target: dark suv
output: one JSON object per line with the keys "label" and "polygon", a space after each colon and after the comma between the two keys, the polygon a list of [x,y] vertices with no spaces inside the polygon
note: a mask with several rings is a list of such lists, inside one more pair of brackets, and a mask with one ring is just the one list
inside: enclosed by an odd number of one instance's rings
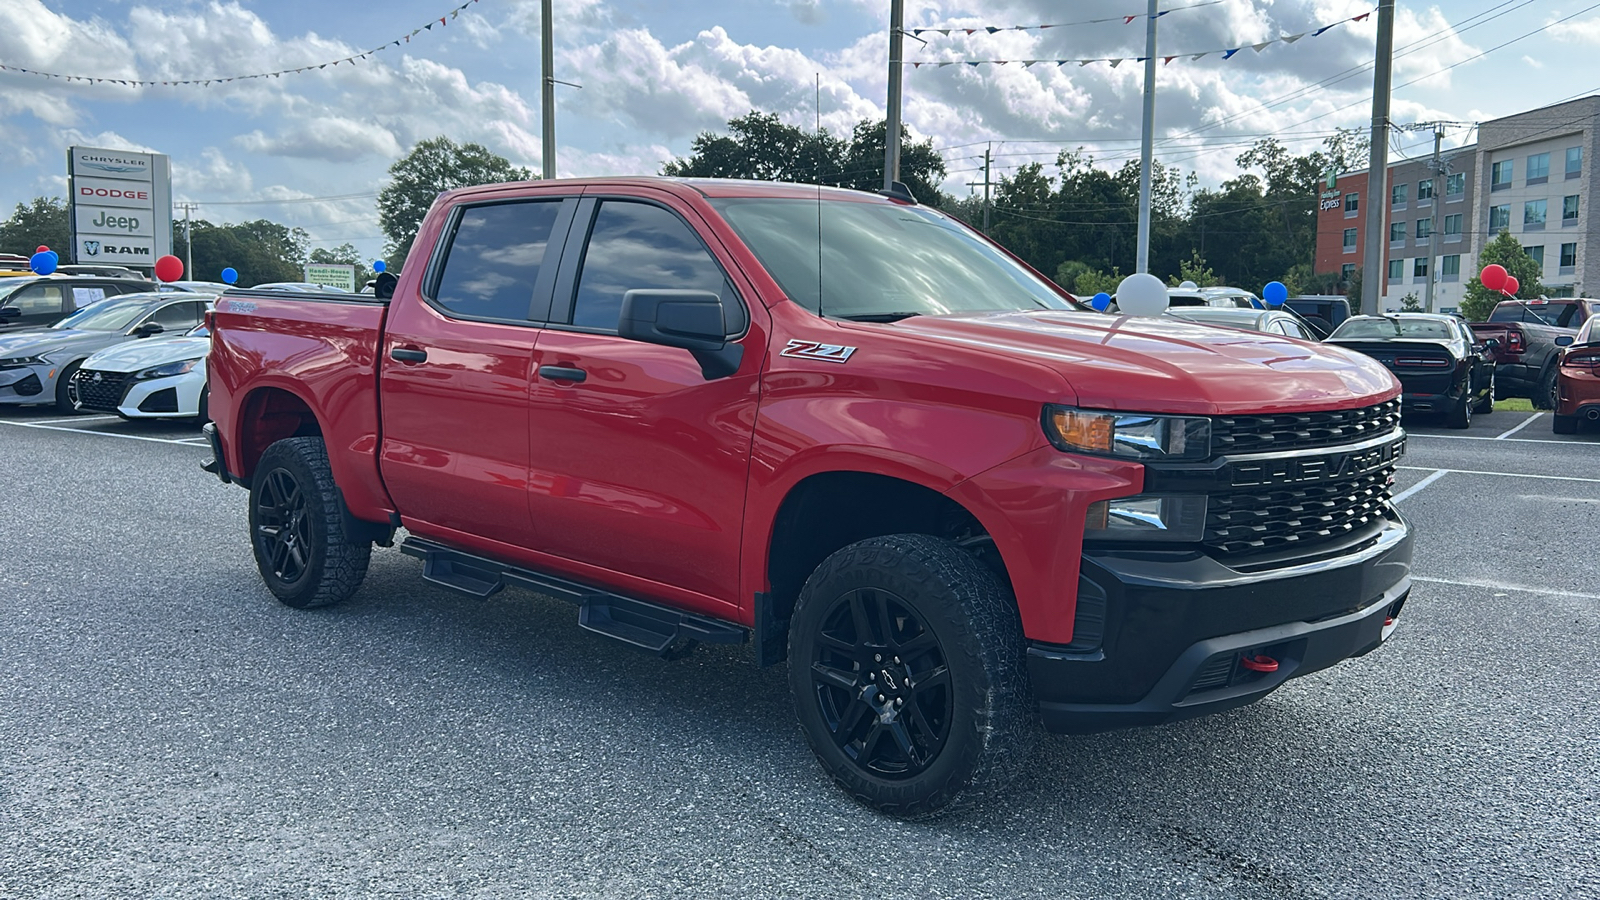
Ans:
{"label": "dark suv", "polygon": [[0,279],[0,330],[51,325],[89,304],[111,296],[157,290],[155,283],[135,278],[61,275],[57,276],[28,276]]}

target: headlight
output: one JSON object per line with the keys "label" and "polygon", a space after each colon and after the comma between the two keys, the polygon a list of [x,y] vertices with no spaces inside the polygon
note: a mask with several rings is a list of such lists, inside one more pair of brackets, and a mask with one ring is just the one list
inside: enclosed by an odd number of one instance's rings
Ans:
{"label": "headlight", "polygon": [[40,365],[45,365],[48,363],[41,357],[34,356],[32,357],[21,357],[0,359],[0,368],[7,368]]}
{"label": "headlight", "polygon": [[168,377],[189,373],[204,357],[197,358],[170,363],[146,369],[136,373],[135,378],[141,380]]}
{"label": "headlight", "polygon": [[1056,447],[1065,451],[1119,457],[1144,461],[1185,461],[1204,460],[1210,456],[1210,420],[1205,418],[1092,411],[1048,404],[1044,409],[1043,424],[1046,435]]}
{"label": "headlight", "polygon": [[1207,503],[1204,495],[1139,495],[1091,504],[1086,517],[1085,541],[1133,541],[1200,542],[1204,537]]}

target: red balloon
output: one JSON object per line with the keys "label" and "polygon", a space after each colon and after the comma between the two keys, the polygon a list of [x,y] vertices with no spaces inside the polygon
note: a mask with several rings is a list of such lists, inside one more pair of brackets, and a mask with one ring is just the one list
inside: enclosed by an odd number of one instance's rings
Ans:
{"label": "red balloon", "polygon": [[46,245],[39,245],[36,249],[35,253],[49,252],[50,248]]}
{"label": "red balloon", "polygon": [[166,255],[156,261],[154,268],[157,279],[163,282],[173,282],[181,279],[184,272],[183,261],[174,255]]}
{"label": "red balloon", "polygon": [[1508,275],[1504,281],[1502,288],[1503,293],[1509,296],[1515,296],[1520,286],[1519,280],[1514,276]]}
{"label": "red balloon", "polygon": [[1508,277],[1508,273],[1504,267],[1497,264],[1492,264],[1485,267],[1480,274],[1480,280],[1484,287],[1491,291],[1501,291]]}

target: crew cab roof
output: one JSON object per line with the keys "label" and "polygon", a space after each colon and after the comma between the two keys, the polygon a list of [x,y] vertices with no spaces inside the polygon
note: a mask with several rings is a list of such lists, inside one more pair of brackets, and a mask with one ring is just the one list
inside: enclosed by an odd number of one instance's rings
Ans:
{"label": "crew cab roof", "polygon": [[789,199],[824,199],[860,202],[893,203],[889,198],[873,192],[828,186],[741,179],[693,178],[675,178],[660,176],[611,176],[599,177],[510,182],[460,188],[442,195],[450,202],[457,202],[477,196],[489,196],[525,190],[603,190],[607,188],[648,188],[679,193],[693,192],[707,198],[761,197]]}

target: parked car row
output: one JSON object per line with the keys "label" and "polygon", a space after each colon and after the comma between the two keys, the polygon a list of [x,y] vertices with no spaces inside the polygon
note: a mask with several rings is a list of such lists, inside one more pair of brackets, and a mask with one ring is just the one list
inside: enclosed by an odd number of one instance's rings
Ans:
{"label": "parked car row", "polygon": [[1600,313],[1600,300],[1580,298],[1550,300],[1541,298],[1532,300],[1510,300],[1498,303],[1486,322],[1472,324],[1471,329],[1479,340],[1495,339],[1500,345],[1497,360],[1498,398],[1521,397],[1529,398],[1537,409],[1554,408],[1559,348],[1557,338],[1575,336],[1580,326]]}
{"label": "parked car row", "polygon": [[1555,368],[1557,373],[1552,428],[1556,434],[1574,434],[1581,424],[1600,425],[1600,323],[1600,316],[1590,316],[1572,339],[1558,339],[1561,344]]}

